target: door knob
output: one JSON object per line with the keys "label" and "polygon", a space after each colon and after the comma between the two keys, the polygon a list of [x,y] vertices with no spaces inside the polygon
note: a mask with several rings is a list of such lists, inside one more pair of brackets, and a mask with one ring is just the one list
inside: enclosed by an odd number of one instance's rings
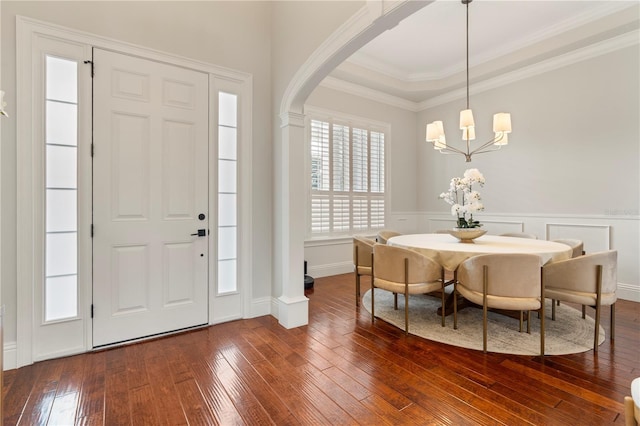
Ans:
{"label": "door knob", "polygon": [[196,233],[191,234],[191,236],[195,236],[202,237],[206,236],[206,229],[198,229]]}

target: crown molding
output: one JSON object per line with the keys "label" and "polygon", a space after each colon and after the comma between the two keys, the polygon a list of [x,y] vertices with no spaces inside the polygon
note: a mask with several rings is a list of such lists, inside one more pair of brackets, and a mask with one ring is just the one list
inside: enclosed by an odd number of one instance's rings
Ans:
{"label": "crown molding", "polygon": [[326,77],[320,84],[320,86],[353,95],[403,109],[414,112],[418,112],[420,109],[420,104],[406,99],[385,93],[378,90],[371,89],[358,84],[349,82],[333,77]]}
{"label": "crown molding", "polygon": [[[605,40],[594,44],[514,71],[474,84],[470,90],[470,94],[477,94],[544,73],[590,59],[638,44],[640,43],[640,30],[635,30],[625,34]],[[419,103],[419,111],[444,104],[455,100],[462,99],[466,96],[466,88],[462,88],[430,99]]]}
{"label": "crown molding", "polygon": [[[552,38],[561,34],[575,29],[635,6],[635,2],[615,1],[610,1],[598,7],[540,30],[524,38],[512,41],[506,40],[499,45],[484,54],[476,54],[471,56],[470,61],[474,67],[493,61],[499,58]],[[347,61],[355,65],[360,66],[387,77],[408,83],[417,83],[427,81],[436,81],[450,77],[465,70],[465,63],[462,59],[457,63],[435,72],[413,73],[408,73],[394,66],[363,54],[356,53]]]}
{"label": "crown molding", "polygon": [[[474,84],[471,88],[471,94],[476,94],[503,86],[507,84],[531,77],[579,62],[593,58],[625,48],[640,44],[640,30],[635,30],[624,34],[538,63],[503,75]],[[327,77],[318,85],[374,101],[383,103],[413,112],[417,112],[466,97],[466,88],[455,90],[419,103],[360,85],[333,77]]]}

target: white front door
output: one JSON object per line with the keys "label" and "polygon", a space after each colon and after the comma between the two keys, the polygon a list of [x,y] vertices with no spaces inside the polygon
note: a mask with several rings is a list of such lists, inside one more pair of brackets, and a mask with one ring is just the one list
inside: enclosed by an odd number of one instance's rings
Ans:
{"label": "white front door", "polygon": [[94,49],[94,76],[93,239],[93,346],[96,347],[208,323],[208,250],[209,228],[208,195],[208,74],[99,49]]}

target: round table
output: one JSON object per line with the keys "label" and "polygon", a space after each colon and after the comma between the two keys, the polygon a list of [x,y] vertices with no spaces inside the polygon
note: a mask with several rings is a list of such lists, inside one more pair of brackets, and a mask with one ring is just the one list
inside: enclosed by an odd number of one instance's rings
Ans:
{"label": "round table", "polygon": [[569,259],[572,255],[572,248],[568,245],[551,241],[512,237],[485,235],[475,239],[473,243],[463,243],[449,234],[409,234],[391,237],[386,244],[412,249],[421,253],[435,261],[449,271],[455,271],[460,263],[470,257],[482,254],[507,253],[514,253],[535,254],[541,256],[543,264],[553,261]]}
{"label": "round table", "polygon": [[[543,264],[553,261],[558,261],[571,258],[573,250],[569,245],[543,240],[513,237],[486,235],[477,238],[471,243],[463,243],[449,234],[408,234],[392,237],[386,242],[389,245],[412,249],[432,259],[449,271],[455,271],[460,263],[473,256],[484,254],[505,254],[512,253],[535,254],[541,257]],[[445,304],[444,315],[450,315],[453,311],[453,293],[449,293]],[[463,299],[458,302],[458,310],[471,304]],[[438,315],[442,315],[442,309],[438,308]],[[447,283],[451,283],[456,280],[454,274],[454,280]]]}

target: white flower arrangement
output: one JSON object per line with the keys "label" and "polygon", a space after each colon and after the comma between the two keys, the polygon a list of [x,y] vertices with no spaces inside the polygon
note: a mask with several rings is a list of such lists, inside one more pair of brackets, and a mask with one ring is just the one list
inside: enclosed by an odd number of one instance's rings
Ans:
{"label": "white flower arrangement", "polygon": [[483,187],[485,181],[484,176],[476,168],[465,170],[463,178],[455,177],[451,179],[449,191],[441,193],[439,198],[451,205],[451,214],[457,217],[457,228],[476,228],[482,226],[480,222],[473,219],[473,213],[484,210],[479,192],[472,189],[473,184],[478,184]]}

